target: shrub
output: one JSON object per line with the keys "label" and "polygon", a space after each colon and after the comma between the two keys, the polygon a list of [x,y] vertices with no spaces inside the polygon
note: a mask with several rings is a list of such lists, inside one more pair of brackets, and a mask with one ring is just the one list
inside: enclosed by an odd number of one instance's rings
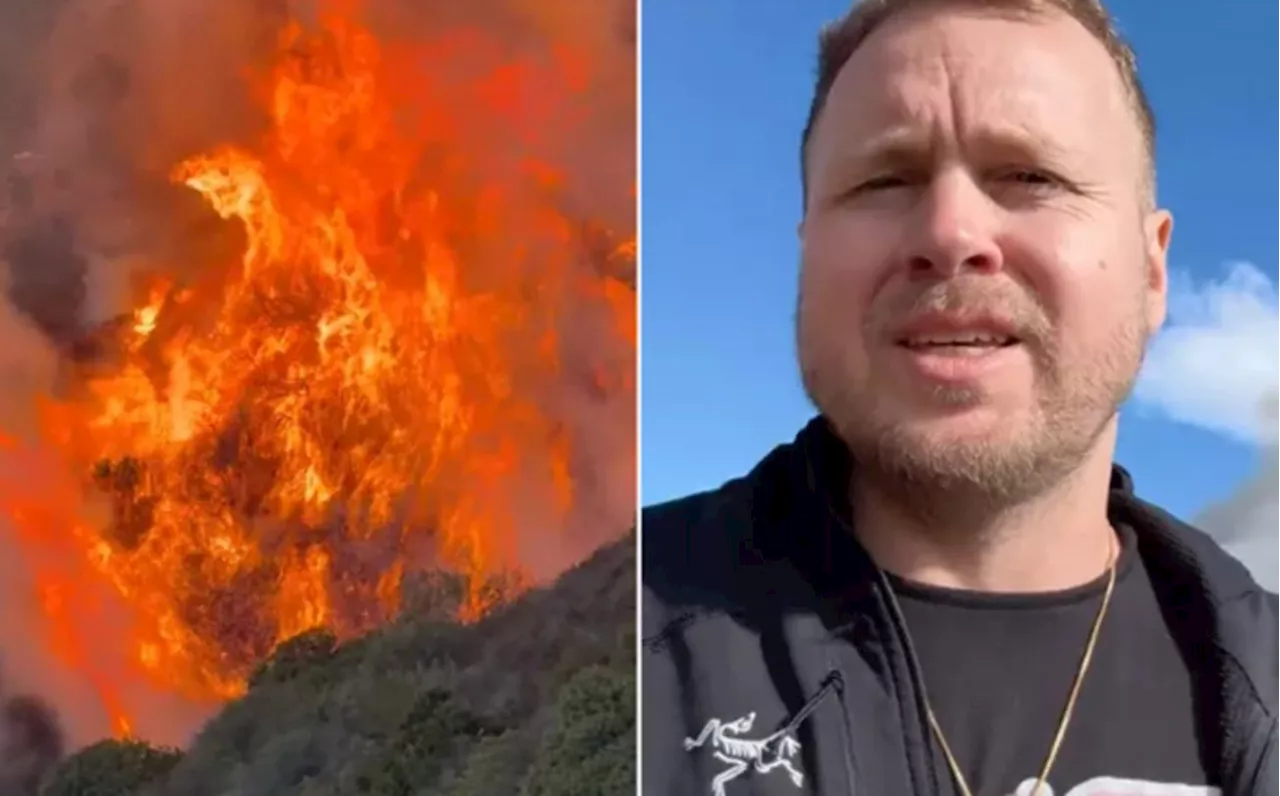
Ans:
{"label": "shrub", "polygon": [[41,791],[41,796],[135,796],[145,786],[161,779],[181,760],[181,753],[173,749],[154,748],[144,743],[130,740],[106,740],[87,747],[64,761]]}
{"label": "shrub", "polygon": [[250,689],[272,682],[286,682],[306,673],[312,672],[315,667],[326,662],[333,656],[337,643],[333,633],[324,629],[315,629],[306,631],[283,642],[276,649],[251,675],[248,682]]}

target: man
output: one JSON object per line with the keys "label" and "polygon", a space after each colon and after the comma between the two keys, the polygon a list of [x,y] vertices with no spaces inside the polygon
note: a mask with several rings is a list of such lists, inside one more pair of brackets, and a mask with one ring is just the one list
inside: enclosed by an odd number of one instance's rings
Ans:
{"label": "man", "polygon": [[820,74],[802,152],[805,204],[797,336],[803,382],[821,416],[745,476],[714,491],[646,510],[643,516],[642,782],[645,794],[1061,795],[1276,795],[1277,601],[1206,536],[1136,497],[1126,472],[1113,465],[1118,408],[1134,384],[1147,342],[1164,321],[1171,216],[1155,206],[1154,125],[1131,55],[1096,0],[874,0],[856,8],[821,39]]}

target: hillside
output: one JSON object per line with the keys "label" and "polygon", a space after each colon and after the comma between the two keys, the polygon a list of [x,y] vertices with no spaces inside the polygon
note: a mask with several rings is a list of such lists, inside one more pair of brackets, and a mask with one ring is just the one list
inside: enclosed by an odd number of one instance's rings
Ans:
{"label": "hillside", "polygon": [[463,626],[443,618],[448,584],[436,583],[402,619],[369,635],[336,647],[325,633],[309,633],[284,644],[258,672],[248,693],[209,721],[187,751],[153,749],[141,743],[105,741],[66,758],[46,780],[39,796],[484,796],[497,793],[531,796],[609,796],[634,790],[634,663],[635,570],[634,535],[626,536],[560,577],[552,586],[531,592],[475,625]]}

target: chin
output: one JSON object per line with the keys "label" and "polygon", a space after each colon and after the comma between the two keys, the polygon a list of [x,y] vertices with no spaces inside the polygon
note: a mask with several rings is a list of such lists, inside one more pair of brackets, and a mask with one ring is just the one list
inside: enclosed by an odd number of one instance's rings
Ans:
{"label": "chin", "polygon": [[1017,448],[1036,434],[1038,426],[1027,412],[989,403],[975,405],[949,407],[944,411],[935,411],[928,414],[890,419],[880,425],[889,432],[887,436],[903,445],[925,451],[942,451],[949,449],[997,450],[1006,447]]}
{"label": "chin", "polygon": [[1012,418],[1028,418],[1036,403],[1028,391],[1020,389],[991,389],[983,386],[943,387],[934,385],[930,390],[911,389],[899,394],[884,395],[878,402],[891,422],[906,424],[929,424],[982,427],[988,424],[1006,425]]}
{"label": "chin", "polygon": [[862,441],[863,462],[893,483],[915,490],[916,499],[924,500],[930,491],[945,493],[958,500],[962,493],[973,495],[1011,494],[1018,491],[1034,469],[1037,450],[1041,436],[1034,424],[1009,422],[993,413],[984,411],[943,419],[918,420],[881,426],[879,435]]}

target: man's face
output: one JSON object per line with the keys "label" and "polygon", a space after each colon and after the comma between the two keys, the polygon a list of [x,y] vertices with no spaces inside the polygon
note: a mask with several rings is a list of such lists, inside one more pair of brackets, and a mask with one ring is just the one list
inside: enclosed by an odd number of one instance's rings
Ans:
{"label": "man's face", "polygon": [[1165,256],[1171,224],[1168,213],[1148,211],[1141,132],[1120,79],[1104,48],[1073,20],[1057,14],[1022,19],[981,11],[927,6],[896,16],[868,39],[838,75],[810,144],[798,324],[798,347],[806,388],[865,466],[921,486],[970,487],[1006,497],[1042,487],[1078,463],[1111,422],[1136,377],[1146,342],[1165,317]]}

